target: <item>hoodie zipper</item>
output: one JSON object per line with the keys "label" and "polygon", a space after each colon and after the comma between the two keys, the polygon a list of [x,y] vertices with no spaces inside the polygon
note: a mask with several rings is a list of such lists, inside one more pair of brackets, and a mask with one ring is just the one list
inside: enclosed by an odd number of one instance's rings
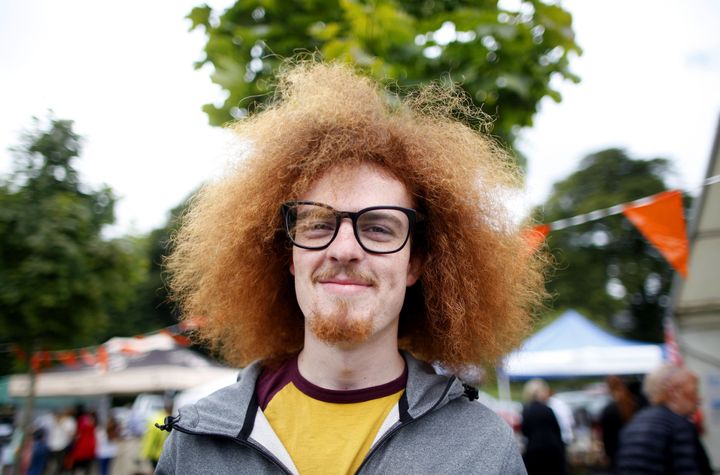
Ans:
{"label": "hoodie zipper", "polygon": [[386,432],[370,451],[356,471],[355,475],[359,474],[367,464],[371,457],[376,454],[383,445],[395,434],[401,429],[406,427],[416,421],[422,418],[435,410],[442,401],[447,395],[456,378],[454,375],[448,382],[441,396],[433,406],[425,412],[410,420],[405,423],[400,422],[392,428]]}
{"label": "hoodie zipper", "polygon": [[238,444],[249,448],[257,452],[266,459],[275,465],[286,474],[292,475],[292,472],[287,469],[275,456],[261,446],[252,443],[246,440],[222,434],[211,433],[209,434],[196,432],[176,426],[172,426],[172,429],[191,435],[200,436],[212,436],[230,439]]}

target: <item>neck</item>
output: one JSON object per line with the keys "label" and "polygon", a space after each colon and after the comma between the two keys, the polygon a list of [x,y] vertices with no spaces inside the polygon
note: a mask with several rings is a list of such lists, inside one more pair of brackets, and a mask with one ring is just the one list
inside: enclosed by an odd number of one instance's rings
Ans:
{"label": "neck", "polygon": [[338,390],[346,390],[359,389],[380,385],[391,381],[401,376],[405,367],[405,362],[398,350],[396,331],[391,338],[375,338],[370,341],[357,345],[340,346],[330,345],[315,338],[313,334],[306,329],[305,336],[305,345],[298,357],[298,368],[302,376],[313,384],[327,389]]}

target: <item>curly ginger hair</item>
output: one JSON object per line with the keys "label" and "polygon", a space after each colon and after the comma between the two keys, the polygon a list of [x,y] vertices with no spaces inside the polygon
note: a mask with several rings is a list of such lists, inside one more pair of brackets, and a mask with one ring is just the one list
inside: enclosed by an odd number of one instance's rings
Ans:
{"label": "curly ginger hair", "polygon": [[321,174],[334,167],[368,163],[384,169],[405,185],[425,219],[412,238],[412,252],[421,254],[424,269],[420,281],[408,289],[400,317],[399,346],[421,358],[457,370],[468,365],[492,365],[525,336],[533,313],[543,298],[543,274],[540,256],[530,250],[503,201],[506,190],[519,186],[519,175],[511,160],[491,138],[457,120],[458,114],[485,121],[483,114],[472,110],[462,94],[452,87],[429,86],[401,99],[344,65],[309,62],[288,66],[279,76],[275,98],[265,109],[231,125],[250,150],[225,176],[204,186],[193,198],[173,242],[173,251],[166,261],[171,292],[182,310],[183,318],[201,320],[195,335],[234,365],[242,366],[256,359],[271,360],[302,349],[304,319],[296,300],[293,278],[289,271],[292,251],[282,228],[280,203],[300,197]]}

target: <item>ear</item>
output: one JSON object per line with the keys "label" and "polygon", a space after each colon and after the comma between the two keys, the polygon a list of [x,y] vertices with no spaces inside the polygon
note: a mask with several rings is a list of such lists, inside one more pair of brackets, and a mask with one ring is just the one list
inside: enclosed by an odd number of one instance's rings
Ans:
{"label": "ear", "polygon": [[291,274],[291,275],[295,276],[294,266],[294,262],[291,260],[289,269]]}
{"label": "ear", "polygon": [[423,260],[418,254],[412,254],[409,260],[408,266],[408,270],[406,282],[406,286],[409,287],[415,284],[420,277],[422,273],[423,267]]}

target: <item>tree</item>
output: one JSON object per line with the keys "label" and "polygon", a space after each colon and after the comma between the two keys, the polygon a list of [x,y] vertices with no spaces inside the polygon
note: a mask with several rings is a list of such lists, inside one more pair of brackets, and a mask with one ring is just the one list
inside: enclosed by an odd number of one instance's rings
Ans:
{"label": "tree", "polygon": [[472,101],[496,118],[493,133],[511,145],[518,128],[530,125],[540,100],[547,96],[559,102],[560,94],[549,84],[552,76],[579,81],[569,70],[570,55],[582,52],[575,41],[570,14],[557,5],[548,5],[539,0],[524,1],[519,11],[502,9],[496,0],[475,1],[427,0],[415,2],[340,0],[251,0],[236,2],[220,14],[207,5],[195,7],[188,16],[192,22],[191,29],[203,27],[206,33],[205,57],[196,63],[196,68],[212,65],[211,79],[228,93],[222,105],[206,104],[203,108],[214,126],[242,116],[268,98],[272,89],[273,75],[283,59],[302,51],[319,52],[323,58],[353,63],[379,79],[396,81],[400,88],[442,78],[462,84]]}
{"label": "tree", "polygon": [[189,197],[180,204],[171,210],[169,217],[165,226],[153,230],[146,236],[135,238],[138,245],[138,249],[147,265],[142,272],[142,279],[137,282],[134,287],[132,300],[127,307],[113,314],[114,324],[107,329],[106,338],[117,335],[136,335],[157,330],[177,323],[178,319],[177,309],[170,299],[165,285],[163,273],[163,260],[170,252],[171,237],[178,227],[178,219],[189,203]]}
{"label": "tree", "polygon": [[81,183],[72,162],[81,154],[81,137],[73,131],[72,121],[55,119],[52,115],[45,124],[36,119],[35,128],[24,136],[19,147],[15,149],[16,159],[13,172],[0,182],[0,324],[2,331],[0,343],[14,344],[26,357],[25,364],[30,367],[31,395],[25,415],[29,419],[32,405],[36,367],[30,364],[31,355],[37,351],[80,346],[96,343],[93,338],[107,322],[108,310],[123,307],[129,299],[132,285],[139,277],[137,263],[125,240],[105,240],[102,236],[103,227],[113,222],[114,197],[109,187],[94,191]]}
{"label": "tree", "polygon": [[[547,239],[556,261],[557,268],[547,287],[554,296],[554,308],[560,311],[574,307],[605,327],[614,327],[626,336],[637,339],[656,342],[662,341],[662,318],[669,300],[668,296],[673,270],[660,254],[623,215],[614,215],[595,221],[552,232]],[[661,158],[648,160],[632,159],[621,149],[608,149],[590,155],[583,159],[578,171],[554,185],[551,195],[538,215],[541,221],[548,222],[606,208],[666,190],[665,179],[670,171],[669,161]]]}

